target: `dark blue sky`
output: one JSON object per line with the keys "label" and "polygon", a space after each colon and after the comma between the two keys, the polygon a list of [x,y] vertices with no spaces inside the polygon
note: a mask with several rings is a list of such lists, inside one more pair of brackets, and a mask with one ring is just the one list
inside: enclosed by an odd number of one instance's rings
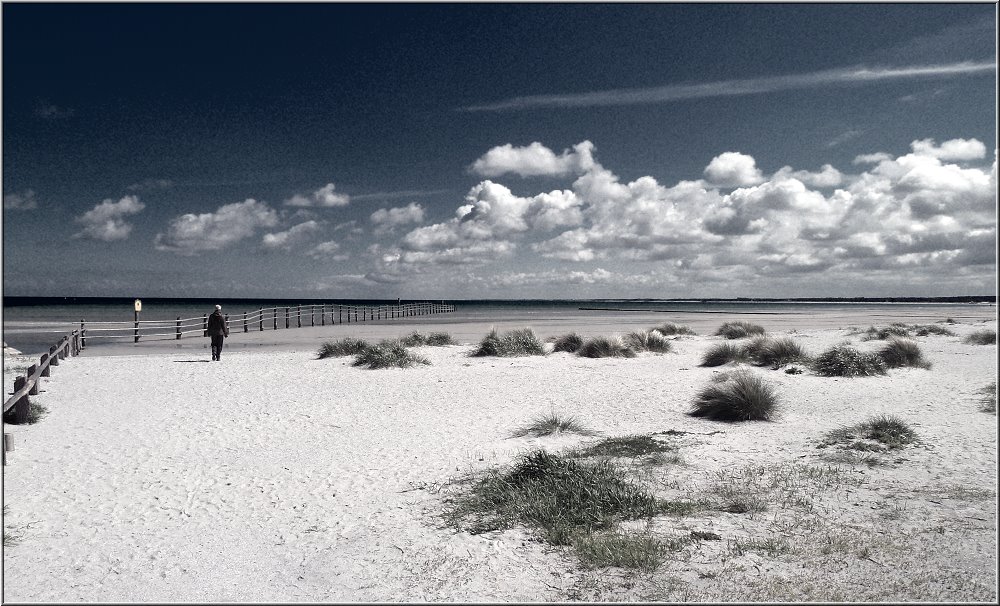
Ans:
{"label": "dark blue sky", "polygon": [[[960,231],[995,230],[982,196],[995,186],[996,108],[996,5],[442,4],[3,4],[3,86],[4,294],[17,295],[224,296],[647,296],[935,294],[980,294],[996,263],[954,245]],[[746,201],[778,183],[781,167],[817,173],[829,163],[843,178],[827,182],[800,175],[797,182],[824,199],[810,223],[785,234],[775,202]],[[534,141],[556,155],[590,140],[596,164],[629,194],[582,190],[593,168],[540,170],[523,168],[539,159],[524,152]],[[706,177],[706,167],[727,151],[751,158],[761,175],[726,184]],[[866,257],[848,232],[868,233],[860,214],[893,215],[894,232],[880,234]],[[508,143],[514,157],[501,169],[470,170],[472,163]],[[929,139],[941,149],[945,141],[987,151],[916,153],[912,143]],[[734,214],[759,220],[721,240],[720,216]],[[555,208],[538,194],[568,191],[559,220],[535,220]],[[579,94],[633,89],[600,106],[578,101]],[[914,211],[926,196],[950,200],[943,212]],[[509,187],[507,194],[469,192],[486,180]],[[893,166],[855,161],[859,154],[890,154]],[[806,235],[818,222],[841,231],[825,240]],[[908,154],[935,159],[935,166],[912,166],[895,160]],[[35,272],[22,269],[54,243],[53,254]],[[322,205],[316,192],[329,185],[343,200]],[[702,193],[681,195],[678,182],[699,180]],[[954,173],[974,184],[944,183],[937,176]],[[888,71],[872,79],[853,75],[858,68]],[[554,104],[537,99],[553,94],[578,99]],[[488,205],[459,220],[461,206]],[[664,191],[641,190],[646,176]],[[519,99],[511,109],[480,109]],[[851,193],[850,204],[835,197],[836,189]],[[864,188],[881,178],[890,179],[875,191]],[[746,84],[754,94],[726,93]]]}

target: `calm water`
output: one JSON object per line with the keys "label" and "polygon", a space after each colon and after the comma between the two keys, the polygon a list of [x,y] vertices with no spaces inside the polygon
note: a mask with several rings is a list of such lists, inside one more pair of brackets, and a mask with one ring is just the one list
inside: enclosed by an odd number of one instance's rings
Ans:
{"label": "calm water", "polygon": [[[455,305],[455,312],[420,318],[422,323],[429,322],[444,324],[471,323],[521,323],[528,325],[571,315],[593,318],[598,321],[612,314],[620,315],[662,313],[664,321],[680,318],[703,318],[721,321],[723,316],[753,315],[762,318],[772,315],[811,316],[864,313],[874,318],[912,317],[974,319],[995,316],[996,304],[940,302],[875,303],[871,302],[835,302],[611,300],[544,301],[439,301]],[[9,345],[29,354],[46,351],[64,334],[80,326],[80,321],[85,319],[92,338],[99,333],[95,329],[117,327],[119,331],[102,333],[130,335],[134,316],[132,299],[33,299],[5,298],[3,309],[3,340]],[[279,307],[279,326],[284,322],[283,307],[290,306],[293,315],[297,304],[324,303],[320,301],[241,299],[143,299],[140,321],[162,321],[163,325],[144,327],[140,334],[172,332],[176,318],[194,318],[193,323],[213,311],[215,302],[221,304],[232,322],[239,322],[244,312],[253,312],[261,308]],[[396,303],[388,300],[328,300],[326,304],[359,305],[383,305]],[[311,322],[307,313],[303,319],[303,326]],[[271,316],[267,311],[265,325],[267,329]],[[100,325],[99,322],[122,323],[117,325]],[[321,324],[317,311],[316,324]],[[98,344],[94,338],[88,345]]]}

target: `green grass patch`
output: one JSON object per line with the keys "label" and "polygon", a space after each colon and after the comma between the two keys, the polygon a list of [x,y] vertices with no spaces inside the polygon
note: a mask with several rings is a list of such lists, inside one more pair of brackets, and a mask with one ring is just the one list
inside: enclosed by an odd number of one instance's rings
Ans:
{"label": "green grass patch", "polygon": [[617,521],[651,517],[661,512],[658,500],[644,487],[629,481],[619,467],[606,460],[592,463],[535,449],[521,456],[509,467],[490,470],[464,493],[448,500],[444,517],[448,524],[474,534],[523,526],[537,530],[546,542],[556,545],[570,545],[575,538],[598,531],[610,529]]}
{"label": "green grass patch", "polygon": [[527,425],[515,431],[511,437],[524,437],[528,436],[541,437],[559,433],[574,433],[589,436],[597,433],[587,428],[574,417],[563,417],[553,413],[548,413],[534,419]]}
{"label": "green grass patch", "polygon": [[355,359],[352,363],[353,366],[364,367],[371,369],[396,368],[406,368],[416,365],[429,365],[430,361],[426,357],[411,353],[399,340],[384,341],[372,346],[357,354]]}
{"label": "green grass patch", "polygon": [[968,344],[985,345],[996,344],[996,331],[987,329],[987,330],[976,331],[966,336],[963,342]]}
{"label": "green grass patch", "polygon": [[762,326],[743,321],[724,322],[714,334],[728,339],[737,339],[766,334],[765,330]]}
{"label": "green grass patch", "polygon": [[825,438],[819,446],[824,447],[834,445],[855,450],[878,452],[883,452],[900,448],[918,441],[918,437],[915,431],[901,418],[891,415],[880,415],[851,426],[841,427],[827,433]]}
{"label": "green grass patch", "polygon": [[758,376],[746,371],[738,371],[726,376],[721,380],[714,381],[701,390],[696,396],[689,415],[730,422],[754,420],[768,421],[774,418],[779,402],[773,388]]}
{"label": "green grass patch", "polygon": [[348,337],[337,341],[326,342],[322,344],[318,352],[318,359],[324,359],[334,357],[340,357],[356,355],[371,347],[369,343],[362,339]]}
{"label": "green grass patch", "polygon": [[883,375],[887,374],[886,365],[882,358],[877,354],[860,351],[848,345],[838,345],[825,351],[813,359],[811,366],[814,372],[822,376],[838,376],[849,377]]}
{"label": "green grass patch", "polygon": [[507,357],[537,355],[544,355],[544,345],[530,328],[517,329],[501,334],[494,328],[480,343],[471,354],[474,357]]}

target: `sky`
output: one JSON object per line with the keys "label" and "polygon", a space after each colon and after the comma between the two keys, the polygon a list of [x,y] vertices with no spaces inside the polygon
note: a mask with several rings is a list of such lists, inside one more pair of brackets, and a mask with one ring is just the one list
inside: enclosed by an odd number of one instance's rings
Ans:
{"label": "sky", "polygon": [[949,296],[996,293],[997,129],[996,4],[67,4],[2,4],[3,293],[9,296],[225,297],[450,299]]}

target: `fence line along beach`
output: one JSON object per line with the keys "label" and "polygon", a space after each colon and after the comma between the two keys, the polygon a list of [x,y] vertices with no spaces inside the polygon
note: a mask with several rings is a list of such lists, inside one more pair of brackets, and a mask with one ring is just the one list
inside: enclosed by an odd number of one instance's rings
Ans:
{"label": "fence line along beach", "polygon": [[[376,304],[341,324],[286,304],[243,321],[240,307],[223,302],[232,330],[221,365],[210,363],[197,312],[184,338],[88,340],[78,356],[65,358],[29,400],[46,411],[36,423],[4,425],[16,444],[5,469],[5,601],[235,602],[524,601],[994,601],[996,597],[996,307],[982,304],[700,304],[609,302],[519,304],[439,302],[447,312],[386,318]],[[482,500],[528,465],[537,474],[549,469],[592,496],[611,486],[646,509],[587,514],[559,513],[564,530],[546,526],[540,511],[475,509],[518,502]],[[757,379],[770,403],[769,420],[721,421],[691,413],[707,394],[738,387]],[[413,365],[372,370],[358,363],[361,356],[320,357],[321,344],[349,339],[405,339]],[[585,344],[602,336],[629,349],[629,356],[594,357],[556,347],[572,332]],[[489,339],[521,347],[537,336],[537,355],[477,355]],[[5,356],[5,387],[12,368],[38,363],[35,354]],[[872,439],[863,427],[889,419],[893,440]],[[448,333],[450,345],[430,346],[413,334]],[[851,376],[844,361],[852,350],[869,376]],[[729,339],[724,324],[764,334]],[[902,364],[896,356],[909,342],[920,356]],[[21,312],[12,322],[51,322],[51,318]]]}

